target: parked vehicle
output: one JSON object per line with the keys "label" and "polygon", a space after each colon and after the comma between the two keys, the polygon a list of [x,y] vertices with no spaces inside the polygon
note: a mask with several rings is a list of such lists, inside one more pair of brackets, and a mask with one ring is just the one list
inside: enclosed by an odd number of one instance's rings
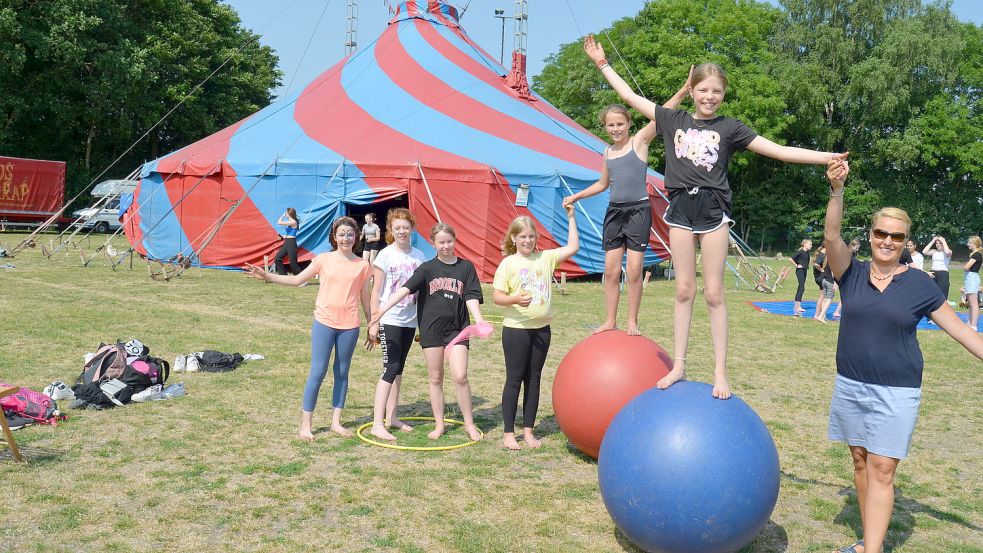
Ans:
{"label": "parked vehicle", "polygon": [[[0,229],[8,227],[35,227],[40,225],[64,208],[66,162],[17,158],[0,156]],[[60,225],[68,225],[73,219],[62,217],[55,221]]]}
{"label": "parked vehicle", "polygon": [[73,216],[84,229],[93,229],[97,232],[106,232],[118,230],[121,226],[119,209],[122,196],[129,194],[133,194],[139,181],[131,180],[121,180],[117,179],[100,182],[92,190],[91,195],[96,199],[91,207],[75,211]]}

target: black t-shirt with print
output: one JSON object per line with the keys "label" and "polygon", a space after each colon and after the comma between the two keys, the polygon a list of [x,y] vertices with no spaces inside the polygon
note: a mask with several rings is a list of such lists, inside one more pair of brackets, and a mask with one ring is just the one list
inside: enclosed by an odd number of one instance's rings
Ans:
{"label": "black t-shirt with print", "polygon": [[657,105],[654,113],[657,128],[665,143],[666,153],[665,185],[667,189],[692,189],[696,187],[703,187],[726,191],[730,190],[727,174],[729,160],[735,151],[743,151],[758,135],[738,119],[721,116],[708,120],[696,120],[688,111],[668,109]]}
{"label": "black t-shirt with print", "polygon": [[421,264],[403,285],[411,291],[417,293],[417,313],[422,343],[428,337],[443,337],[455,334],[471,323],[465,301],[475,299],[483,304],[483,295],[475,268],[471,262],[461,258],[452,264],[447,264],[435,258]]}

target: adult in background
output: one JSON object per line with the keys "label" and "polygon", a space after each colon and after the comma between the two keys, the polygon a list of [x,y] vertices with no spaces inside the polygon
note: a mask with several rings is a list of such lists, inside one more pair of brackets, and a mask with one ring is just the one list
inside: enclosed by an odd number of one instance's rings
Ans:
{"label": "adult in background", "polygon": [[813,274],[816,282],[820,289],[820,293],[816,303],[816,310],[814,316],[815,320],[825,323],[827,323],[826,314],[835,294],[835,283],[831,272],[828,266],[826,250],[825,246],[820,246],[813,264]]}
{"label": "adult in background", "polygon": [[946,240],[942,237],[935,234],[923,250],[923,254],[931,258],[929,274],[934,278],[938,287],[947,300],[949,292],[950,284],[948,266],[951,260],[952,251],[948,246]]}
{"label": "adult in background", "polygon": [[798,284],[794,302],[793,316],[798,317],[806,311],[801,307],[801,303],[805,288],[806,277],[810,259],[810,254],[813,244],[812,239],[803,239],[801,242],[801,247],[791,256],[790,261],[795,267],[795,273]]}
{"label": "adult in background", "polygon": [[379,226],[375,222],[375,216],[371,213],[367,213],[364,218],[365,222],[361,230],[361,238],[363,243],[362,258],[372,264],[381,248],[381,231]]}
{"label": "adult in background", "polygon": [[911,219],[902,209],[886,207],[873,214],[870,235],[872,258],[868,263],[852,257],[840,234],[843,206],[843,189],[849,169],[845,160],[832,160],[827,169],[831,190],[825,221],[825,241],[829,266],[846,302],[839,332],[836,356],[837,372],[830,408],[829,439],[848,443],[854,467],[854,478],[863,527],[863,538],[853,545],[837,550],[843,553],[881,553],[892,514],[894,501],[894,477],[900,460],[907,456],[920,404],[923,361],[916,334],[917,323],[926,316],[977,357],[983,360],[983,338],[964,325],[927,274],[899,263],[902,247],[910,233]]}
{"label": "adult in background", "polygon": [[966,296],[969,311],[968,324],[976,332],[980,310],[978,294],[980,287],[980,270],[983,265],[983,243],[980,236],[972,236],[966,241],[971,253],[970,258],[964,266],[964,278],[963,291]]}
{"label": "adult in background", "polygon": [[290,272],[294,275],[298,275],[301,271],[298,260],[297,245],[296,237],[299,230],[299,221],[296,210],[289,206],[276,222],[283,227],[282,237],[283,243],[274,258],[274,262],[277,275],[286,275],[287,273],[284,263],[285,257],[288,261],[290,266]]}

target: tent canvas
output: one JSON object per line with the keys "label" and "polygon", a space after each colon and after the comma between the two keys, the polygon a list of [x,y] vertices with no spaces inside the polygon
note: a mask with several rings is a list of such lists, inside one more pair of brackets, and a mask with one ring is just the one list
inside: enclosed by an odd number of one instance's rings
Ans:
{"label": "tent canvas", "polygon": [[[333,66],[299,89],[234,125],[141,167],[140,183],[125,219],[126,235],[138,253],[162,261],[183,253],[203,267],[240,267],[272,255],[279,246],[276,221],[288,206],[297,209],[301,223],[298,239],[302,259],[330,249],[327,235],[332,221],[356,207],[401,197],[418,220],[414,244],[432,254],[425,238],[429,228],[439,220],[456,227],[459,255],[473,262],[482,280],[490,281],[501,258],[500,241],[509,223],[516,215],[529,215],[536,221],[544,250],[566,242],[567,222],[561,199],[596,182],[606,144],[524,86],[524,56],[516,54],[512,74],[475,44],[460,25],[456,8],[440,1],[400,3],[387,29],[371,43]],[[600,235],[609,195],[605,193],[579,202],[576,216],[582,244],[579,254],[558,268],[572,276],[603,272],[604,258]],[[660,174],[648,173],[649,195],[656,219],[645,261],[649,265],[667,258],[667,228],[660,218],[667,204]],[[529,191],[526,206],[515,205],[520,187]]]}

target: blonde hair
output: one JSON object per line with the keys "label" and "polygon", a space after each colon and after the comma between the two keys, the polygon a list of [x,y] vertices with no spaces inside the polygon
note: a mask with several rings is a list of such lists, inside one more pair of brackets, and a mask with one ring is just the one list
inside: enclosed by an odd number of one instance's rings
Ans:
{"label": "blonde hair", "polygon": [[386,228],[385,239],[387,244],[391,244],[394,243],[394,237],[392,231],[393,222],[398,219],[404,220],[408,222],[412,228],[416,228],[416,221],[414,216],[410,210],[406,208],[399,207],[397,208],[393,208],[388,211],[386,217]]}
{"label": "blonde hair", "polygon": [[449,234],[456,239],[456,233],[454,229],[449,224],[443,223],[436,223],[432,228],[430,233],[430,237],[431,241],[434,241],[437,234],[441,232],[445,232]]}
{"label": "blonde hair", "polygon": [[813,243],[812,239],[808,238],[806,238],[801,241],[800,246],[804,248],[807,243],[811,246]]}
{"label": "blonde hair", "polygon": [[714,63],[703,63],[695,67],[692,74],[691,87],[695,87],[701,82],[711,77],[718,77],[724,86],[725,92],[729,83],[726,73],[720,66]]}
{"label": "blonde hair", "polygon": [[880,218],[885,217],[895,219],[903,222],[906,226],[906,234],[910,234],[912,220],[905,210],[895,207],[883,207],[872,215],[871,224],[875,225]]}
{"label": "blonde hair", "polygon": [[539,234],[531,217],[527,216],[517,216],[510,224],[505,234],[502,244],[502,250],[505,256],[514,254],[518,251],[514,239],[516,235],[525,230],[531,230],[536,236],[538,241]]}
{"label": "blonde hair", "polygon": [[602,126],[606,124],[606,117],[608,113],[616,113],[625,116],[629,124],[632,122],[632,117],[627,107],[621,104],[612,104],[603,108],[599,113],[600,122]]}
{"label": "blonde hair", "polygon": [[973,252],[979,251],[979,250],[983,249],[983,241],[980,236],[974,235],[969,238],[967,242],[971,245]]}

